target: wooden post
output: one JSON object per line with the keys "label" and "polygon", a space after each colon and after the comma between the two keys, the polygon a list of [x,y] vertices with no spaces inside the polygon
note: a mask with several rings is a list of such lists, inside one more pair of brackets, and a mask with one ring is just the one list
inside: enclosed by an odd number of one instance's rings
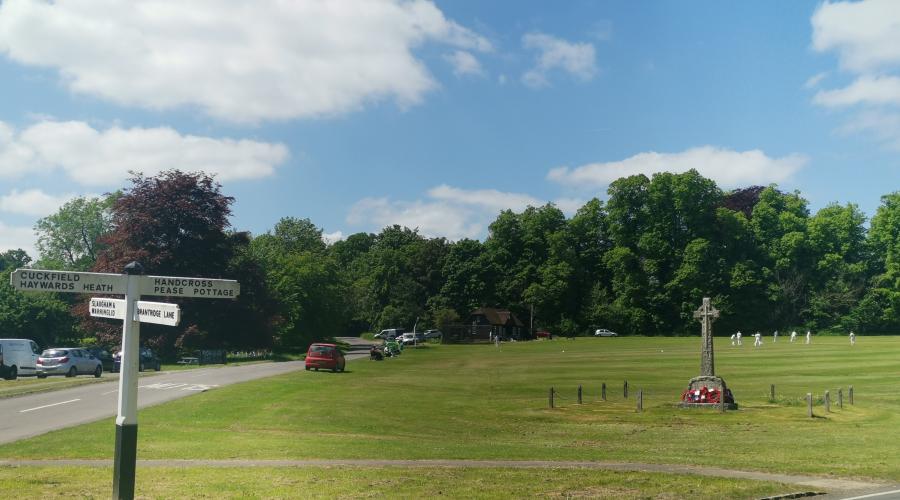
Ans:
{"label": "wooden post", "polygon": [[627,380],[624,381],[623,394],[625,399],[629,398],[628,397],[628,384]]}
{"label": "wooden post", "polygon": [[724,388],[720,388],[719,408],[720,412],[724,413],[726,410],[725,399],[725,395]]}
{"label": "wooden post", "polygon": [[826,413],[830,412],[830,391],[826,390],[824,396],[825,409]]}
{"label": "wooden post", "polygon": [[603,382],[601,388],[601,399],[605,402],[607,398],[606,393],[606,386],[605,382]]}
{"label": "wooden post", "polygon": [[578,395],[578,404],[582,404],[582,385],[579,385],[578,388],[577,397]]}
{"label": "wooden post", "polygon": [[842,388],[839,388],[838,391],[838,404],[840,409],[843,409],[843,395]]}
{"label": "wooden post", "polygon": [[549,406],[551,409],[554,408],[554,390],[552,386],[549,390]]}
{"label": "wooden post", "polygon": [[850,405],[854,405],[854,390],[852,384],[848,389],[848,393],[849,401]]}
{"label": "wooden post", "polygon": [[639,413],[643,411],[643,392],[641,388],[638,393],[637,410]]}
{"label": "wooden post", "polygon": [[770,400],[773,402],[775,402],[775,386],[776,385],[772,384],[770,386]]}
{"label": "wooden post", "polygon": [[811,393],[807,393],[808,413],[808,417],[811,418],[813,417],[813,410],[812,395]]}

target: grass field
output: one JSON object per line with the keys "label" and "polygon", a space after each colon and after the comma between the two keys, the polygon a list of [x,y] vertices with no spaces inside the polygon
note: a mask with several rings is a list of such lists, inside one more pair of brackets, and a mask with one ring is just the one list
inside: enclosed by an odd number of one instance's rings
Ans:
{"label": "grass field", "polygon": [[[716,368],[734,393],[741,410],[727,413],[679,409],[676,404],[688,380],[699,373],[700,338],[589,338],[504,344],[500,350],[492,346],[425,346],[384,362],[350,362],[347,373],[296,373],[219,389],[140,411],[139,459],[303,459],[308,458],[588,460],[707,465],[725,468],[900,481],[900,456],[896,452],[900,425],[900,337],[860,337],[854,348],[843,337],[820,337],[810,345],[767,340],[763,347],[731,347],[727,339],[717,339]],[[111,458],[115,430],[111,419],[0,447],[0,458]],[[819,400],[830,389],[834,401],[831,414],[817,404],[815,419],[807,418],[804,397],[809,391]],[[556,410],[547,408],[547,391],[552,386],[561,392]],[[643,389],[644,413],[636,413],[634,395]],[[584,405],[575,404],[577,385],[585,386]],[[608,401],[599,401],[600,383],[608,383]],[[629,380],[632,398],[623,399],[622,380]],[[856,405],[848,405],[847,386],[854,385]],[[837,388],[845,390],[844,409],[837,408]],[[760,486],[730,484],[736,496],[745,496],[740,488]],[[776,384],[777,399],[769,401],[769,384]],[[15,469],[3,469],[5,479],[17,473]],[[533,478],[533,472],[504,471]]]}
{"label": "grass field", "polygon": [[[699,499],[758,498],[780,491],[791,491],[789,486],[763,482],[652,473],[541,469],[537,470],[497,469],[422,469],[313,467],[307,468],[226,468],[209,469],[157,468],[139,468],[136,479],[137,497],[142,498],[328,498],[404,498],[417,499],[447,497],[486,499],[539,497],[544,498],[695,498]],[[5,467],[0,469],[0,494],[7,498],[31,497],[38,498],[109,498],[111,468],[67,467],[30,467],[26,469]]]}

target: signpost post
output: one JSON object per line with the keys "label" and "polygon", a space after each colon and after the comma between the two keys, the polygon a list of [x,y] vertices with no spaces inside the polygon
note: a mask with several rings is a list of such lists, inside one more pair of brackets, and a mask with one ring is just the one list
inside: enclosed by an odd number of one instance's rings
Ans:
{"label": "signpost post", "polygon": [[113,488],[113,497],[117,499],[134,499],[137,438],[137,409],[138,361],[140,323],[144,322],[176,326],[180,321],[181,311],[177,304],[141,301],[141,295],[164,296],[192,298],[236,298],[240,291],[239,282],[232,280],[151,276],[143,276],[143,268],[137,261],[126,265],[123,274],[17,269],[10,276],[11,286],[22,291],[33,291],[124,295],[123,299],[91,298],[90,311],[92,316],[123,320],[123,328],[117,412]]}

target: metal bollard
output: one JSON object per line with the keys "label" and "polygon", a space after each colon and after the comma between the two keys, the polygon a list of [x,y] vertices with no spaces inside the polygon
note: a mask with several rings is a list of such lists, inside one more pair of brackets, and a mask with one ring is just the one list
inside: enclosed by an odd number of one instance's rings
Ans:
{"label": "metal bollard", "polygon": [[850,385],[848,389],[848,393],[849,401],[850,405],[854,405],[854,389],[852,385]]}
{"label": "metal bollard", "polygon": [[580,384],[578,387],[577,396],[578,404],[582,404],[582,387]]}
{"label": "metal bollard", "polygon": [[626,379],[624,382],[623,394],[625,399],[629,398],[628,397],[628,383]]}
{"label": "metal bollard", "polygon": [[843,409],[843,395],[842,388],[839,388],[838,393],[838,404],[840,409]]}
{"label": "metal bollard", "polygon": [[603,382],[601,388],[601,399],[604,401],[606,401],[607,397],[606,392],[606,386],[605,382]]}
{"label": "metal bollard", "polygon": [[643,411],[643,392],[641,388],[638,393],[637,410],[639,413]]}
{"label": "metal bollard", "polygon": [[813,417],[813,410],[812,395],[811,393],[807,393],[808,413],[808,417],[811,418]]}
{"label": "metal bollard", "polygon": [[551,409],[554,408],[554,390],[552,386],[549,390],[549,406]]}
{"label": "metal bollard", "polygon": [[830,413],[830,391],[826,390],[824,396],[825,411]]}
{"label": "metal bollard", "polygon": [[775,386],[776,385],[772,384],[770,386],[770,400],[773,402],[775,402]]}

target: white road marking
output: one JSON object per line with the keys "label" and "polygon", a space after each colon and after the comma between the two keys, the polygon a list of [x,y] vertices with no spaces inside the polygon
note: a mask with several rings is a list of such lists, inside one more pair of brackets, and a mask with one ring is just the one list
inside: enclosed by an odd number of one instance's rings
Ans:
{"label": "white road marking", "polygon": [[200,384],[178,383],[172,382],[170,383],[159,383],[141,386],[139,388],[162,390],[169,390],[180,389],[184,391],[205,391],[219,386],[215,384]]}
{"label": "white road marking", "polygon": [[900,489],[897,490],[889,491],[870,494],[848,498],[843,499],[845,500],[858,500],[870,498],[875,498],[887,495],[900,493]]}
{"label": "white road marking", "polygon": [[115,390],[106,392],[101,394],[102,395],[106,395],[118,392],[118,389]]}
{"label": "white road marking", "polygon": [[215,387],[219,386],[215,384],[210,385],[204,384],[194,384],[194,385],[181,389],[184,391],[195,391],[204,392]]}
{"label": "white road marking", "polygon": [[56,406],[73,402],[79,401],[81,399],[75,399],[67,401],[46,405],[37,407],[23,410],[20,411],[20,413],[23,413],[32,411],[45,408]]}

